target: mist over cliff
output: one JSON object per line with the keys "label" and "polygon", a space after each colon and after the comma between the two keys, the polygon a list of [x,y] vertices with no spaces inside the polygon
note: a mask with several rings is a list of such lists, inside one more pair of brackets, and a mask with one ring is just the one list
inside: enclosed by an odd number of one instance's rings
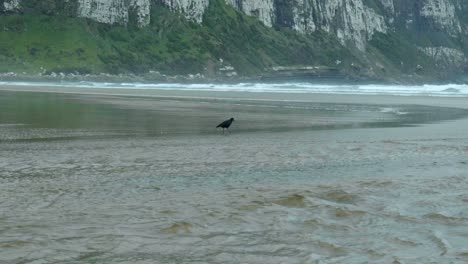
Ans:
{"label": "mist over cliff", "polygon": [[195,74],[206,76],[252,76],[296,73],[313,74],[334,74],[358,79],[407,80],[446,80],[466,74],[468,50],[468,2],[463,0],[41,0],[0,0],[0,72],[23,72],[33,74],[44,74],[55,72],[100,73],[135,73],[160,72],[164,74]]}

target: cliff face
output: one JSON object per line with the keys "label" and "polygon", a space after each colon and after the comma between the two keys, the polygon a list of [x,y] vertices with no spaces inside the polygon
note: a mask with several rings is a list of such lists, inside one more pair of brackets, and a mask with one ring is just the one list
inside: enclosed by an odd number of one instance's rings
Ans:
{"label": "cliff face", "polygon": [[[378,53],[387,57],[385,48],[399,48],[386,46],[384,39],[388,37],[398,43],[409,45],[441,67],[455,67],[462,68],[467,64],[468,4],[465,0],[221,0],[236,10],[257,19],[264,25],[275,30],[289,29],[306,36],[312,36],[324,32],[339,41],[343,47],[365,57],[363,61],[375,63],[373,57]],[[210,5],[210,0],[43,0],[0,0],[0,13],[8,14],[17,13],[27,14],[33,5],[41,5],[42,9],[50,9],[50,13],[65,14],[71,16],[88,18],[101,23],[125,25],[134,20],[142,29],[155,20],[155,9],[166,7],[176,15],[180,14],[189,21],[203,24],[208,9]],[[397,58],[393,58],[394,69],[398,69]],[[404,57],[400,63],[404,64]]]}
{"label": "cliff face", "polygon": [[[367,41],[371,40],[375,32],[385,33],[389,30],[395,30],[395,24],[405,22],[409,28],[414,24],[418,27],[429,29],[446,31],[452,36],[456,37],[459,33],[466,33],[466,27],[462,28],[457,12],[467,12],[458,0],[337,0],[225,0],[229,4],[245,14],[256,17],[265,25],[269,27],[285,27],[293,29],[301,33],[308,34],[321,30],[334,34],[341,41],[343,45],[352,44],[361,50],[365,50]],[[65,0],[64,2],[77,2],[76,16],[90,18],[102,23],[115,24],[126,24],[129,20],[129,13],[133,11],[137,14],[139,26],[149,25],[151,0]],[[209,4],[209,0],[160,0],[175,12],[180,12],[188,19],[201,23],[203,19],[203,15]],[[3,0],[3,6],[5,11],[20,11],[22,0]]]}
{"label": "cliff face", "polygon": [[141,26],[145,26],[149,24],[150,20],[150,0],[133,0],[129,1],[119,0],[77,0],[78,4],[76,15],[80,17],[84,17],[92,19],[102,23],[113,24],[117,23],[120,24],[127,24],[129,21],[129,13],[132,11],[136,13],[138,24]]}
{"label": "cliff face", "polygon": [[263,24],[269,27],[283,27],[293,29],[298,32],[304,34],[310,34],[322,30],[333,34],[345,45],[350,43],[361,50],[365,50],[367,40],[371,38],[374,32],[386,32],[388,28],[384,17],[368,6],[365,6],[361,0],[264,0],[260,1],[256,0],[228,0],[228,3],[246,14],[257,17]]}
{"label": "cliff face", "polygon": [[433,29],[447,30],[447,32],[453,36],[456,36],[462,32],[460,21],[456,13],[458,7],[458,12],[463,12],[460,3],[456,0],[452,2],[451,1],[433,0],[425,0],[420,10],[418,10],[422,20],[428,21],[435,28]]}
{"label": "cliff face", "polygon": [[[269,27],[287,27],[306,34],[321,30],[335,34],[343,44],[352,43],[360,49],[365,49],[366,42],[371,39],[375,32],[385,33],[389,30],[395,30],[395,24],[406,23],[407,29],[414,26],[422,29],[441,30],[446,32],[455,37],[462,33],[467,35],[467,25],[461,23],[459,14],[467,13],[466,4],[462,4],[463,0],[225,0],[229,5],[246,14],[257,18],[265,25]],[[140,26],[147,26],[151,18],[151,3],[161,2],[175,12],[181,12],[187,19],[202,23],[203,15],[209,4],[209,0],[62,0],[67,4],[71,5],[75,2],[77,7],[74,15],[92,19],[102,23],[113,24],[128,24],[130,12],[136,12]],[[30,0],[0,0],[2,11],[13,12],[21,11],[23,3],[34,2]],[[50,4],[50,8],[55,8],[59,4]],[[57,0],[45,0],[44,2],[52,3]]]}
{"label": "cliff face", "polygon": [[[148,25],[150,20],[150,0],[63,0],[59,1],[55,0],[44,0],[40,1],[36,0],[0,0],[0,11],[7,12],[22,12],[29,13],[35,11],[30,9],[42,9],[42,11],[47,10],[50,14],[61,13],[66,13],[73,16],[90,18],[98,22],[110,24],[127,24],[129,21],[129,14],[134,11],[139,25],[144,26]],[[1,8],[3,5],[3,11]]]}
{"label": "cliff face", "polygon": [[188,20],[192,20],[201,23],[203,19],[203,15],[205,11],[209,4],[209,0],[162,0],[162,3],[168,7],[173,11],[182,13]]}

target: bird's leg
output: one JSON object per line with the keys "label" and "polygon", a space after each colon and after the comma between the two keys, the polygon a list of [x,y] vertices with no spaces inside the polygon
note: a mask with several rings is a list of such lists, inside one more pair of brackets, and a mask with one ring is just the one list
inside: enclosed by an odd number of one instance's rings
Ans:
{"label": "bird's leg", "polygon": [[225,133],[224,128],[222,128],[223,130],[223,135]]}

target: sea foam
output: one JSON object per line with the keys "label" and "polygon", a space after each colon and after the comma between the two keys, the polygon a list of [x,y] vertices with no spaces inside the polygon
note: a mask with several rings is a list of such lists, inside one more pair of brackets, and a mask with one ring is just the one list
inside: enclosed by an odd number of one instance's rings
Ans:
{"label": "sea foam", "polygon": [[0,85],[16,86],[47,87],[66,87],[87,88],[91,89],[96,88],[129,89],[156,90],[172,90],[195,91],[226,91],[231,92],[286,93],[309,93],[332,94],[362,94],[385,95],[414,96],[432,96],[455,97],[468,97],[468,84],[422,85],[392,85],[370,84],[354,84],[350,85],[342,84],[318,84],[301,82],[301,83],[254,83],[220,84],[205,83],[193,84],[171,83],[148,83],[128,82],[124,83],[104,82],[93,82],[83,81],[81,82],[0,82]]}

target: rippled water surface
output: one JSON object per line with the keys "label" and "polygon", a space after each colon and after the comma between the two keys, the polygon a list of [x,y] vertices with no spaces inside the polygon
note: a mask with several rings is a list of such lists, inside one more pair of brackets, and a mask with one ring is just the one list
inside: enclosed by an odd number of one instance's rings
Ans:
{"label": "rippled water surface", "polygon": [[[281,102],[257,102],[234,100],[166,99],[0,92],[0,263],[357,263],[468,263],[468,146],[466,110],[416,105],[376,105]],[[224,136],[213,127],[230,115],[236,118],[231,134]]]}

